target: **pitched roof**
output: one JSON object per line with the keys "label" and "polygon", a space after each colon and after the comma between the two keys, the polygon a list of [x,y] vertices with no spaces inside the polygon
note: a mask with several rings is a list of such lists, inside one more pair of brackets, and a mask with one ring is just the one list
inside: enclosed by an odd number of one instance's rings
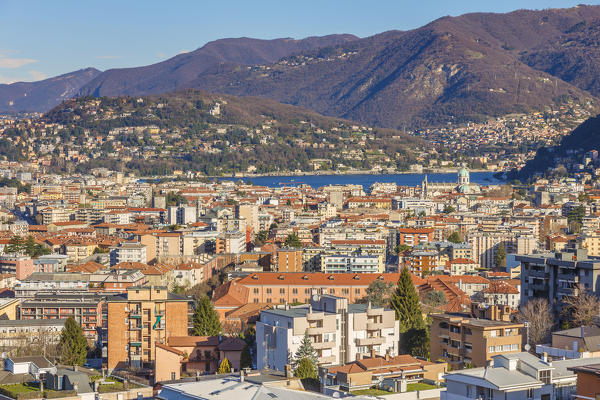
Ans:
{"label": "pitched roof", "polygon": [[[240,279],[239,283],[243,285],[253,286],[258,285],[273,285],[277,286],[282,285],[313,286],[317,285],[324,286],[367,286],[372,282],[378,279],[394,284],[399,280],[400,273],[335,273],[305,272],[287,272],[283,273],[277,272],[257,272]],[[421,278],[411,274],[412,281],[416,286],[426,282]]]}

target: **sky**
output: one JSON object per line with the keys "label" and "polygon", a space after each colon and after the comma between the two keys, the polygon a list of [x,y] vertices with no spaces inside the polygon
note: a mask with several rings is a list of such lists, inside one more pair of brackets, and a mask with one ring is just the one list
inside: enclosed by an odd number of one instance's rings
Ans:
{"label": "sky", "polygon": [[88,67],[94,67],[101,70],[146,65],[164,60],[180,53],[194,50],[213,40],[232,37],[251,37],[265,39],[289,37],[298,39],[335,33],[349,33],[362,37],[393,29],[404,30],[416,28],[442,16],[455,16],[470,12],[507,12],[522,8],[537,9],[573,7],[582,1],[552,0],[505,0],[501,1],[475,0],[267,0],[161,0],[0,0],[0,83],[39,80]]}

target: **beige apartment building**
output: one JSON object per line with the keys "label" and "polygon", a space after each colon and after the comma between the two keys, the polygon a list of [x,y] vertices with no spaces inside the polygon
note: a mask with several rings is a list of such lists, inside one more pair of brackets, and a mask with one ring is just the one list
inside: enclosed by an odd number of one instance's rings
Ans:
{"label": "beige apartment building", "polygon": [[343,364],[354,361],[365,355],[383,354],[397,355],[399,343],[399,323],[395,318],[395,312],[390,309],[371,307],[371,304],[349,304],[347,299],[335,296],[314,294],[311,298],[310,304],[294,307],[287,306],[260,311],[260,320],[256,324],[257,369],[269,368],[282,371],[289,362],[287,354],[295,354],[298,349],[305,334],[309,336],[313,346],[317,352],[319,365]]}
{"label": "beige apartment building", "polygon": [[279,272],[301,272],[303,269],[302,257],[303,251],[302,249],[277,249],[277,257],[276,270]]}
{"label": "beige apartment building", "polygon": [[107,298],[107,322],[106,326],[107,366],[110,371],[117,369],[134,368],[151,368],[155,358],[156,343],[166,344],[169,337],[174,336],[187,336],[188,328],[189,298],[169,293],[166,287],[130,287],[125,294]]}
{"label": "beige apartment building", "polygon": [[471,318],[456,314],[433,314],[432,319],[430,348],[431,360],[445,360],[454,369],[462,368],[467,364],[471,364],[477,367],[487,367],[493,356],[510,353],[521,352],[522,338],[520,331],[524,324],[483,319]]}

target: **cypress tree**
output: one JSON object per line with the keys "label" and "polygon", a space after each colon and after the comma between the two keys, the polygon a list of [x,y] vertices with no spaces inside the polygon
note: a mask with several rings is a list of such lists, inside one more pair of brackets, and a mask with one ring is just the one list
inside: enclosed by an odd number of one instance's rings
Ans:
{"label": "cypress tree", "polygon": [[65,322],[65,326],[62,332],[59,344],[60,358],[62,364],[76,366],[81,366],[86,362],[87,354],[87,341],[83,333],[81,326],[75,321],[73,317],[69,317]]}
{"label": "cypress tree", "polygon": [[231,371],[231,367],[229,362],[227,358],[224,358],[221,363],[218,370],[218,374],[223,374],[230,373]]}
{"label": "cypress tree", "polygon": [[400,332],[403,333],[411,329],[423,329],[425,326],[423,319],[419,298],[407,268],[403,268],[398,282],[396,290],[392,293],[390,302],[391,306],[395,311],[396,317],[399,321]]}
{"label": "cypress tree", "polygon": [[240,368],[252,368],[253,366],[252,359],[249,346],[245,345],[241,353],[240,358]]}
{"label": "cypress tree", "polygon": [[317,370],[315,366],[309,358],[302,358],[299,362],[294,372],[295,376],[301,379],[308,379],[306,378],[317,379]]}
{"label": "cypress tree", "polygon": [[221,324],[217,313],[213,305],[208,296],[204,295],[197,300],[193,316],[193,334],[196,336],[215,336],[220,334],[221,330]]}

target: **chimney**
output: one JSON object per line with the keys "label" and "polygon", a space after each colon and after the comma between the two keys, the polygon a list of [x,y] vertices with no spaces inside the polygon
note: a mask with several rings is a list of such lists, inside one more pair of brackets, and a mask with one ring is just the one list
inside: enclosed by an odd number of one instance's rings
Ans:
{"label": "chimney", "polygon": [[541,360],[545,363],[547,363],[547,352],[543,352],[541,358]]}
{"label": "chimney", "polygon": [[245,380],[245,371],[242,369],[240,369],[240,383],[243,383]]}
{"label": "chimney", "polygon": [[371,358],[375,358],[376,357],[376,353],[375,349],[372,348],[370,354],[371,354]]}
{"label": "chimney", "polygon": [[385,360],[389,362],[391,357],[390,356],[389,348],[386,352],[385,356]]}
{"label": "chimney", "polygon": [[364,356],[363,353],[358,353],[357,356],[357,360],[362,360]]}

